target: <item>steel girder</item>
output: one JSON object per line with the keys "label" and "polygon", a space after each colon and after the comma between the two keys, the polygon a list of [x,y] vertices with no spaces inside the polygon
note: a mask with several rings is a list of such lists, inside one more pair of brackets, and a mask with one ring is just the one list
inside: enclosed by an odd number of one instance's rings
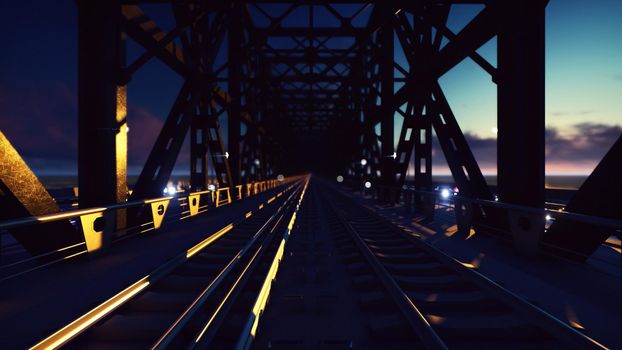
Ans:
{"label": "steel girder", "polygon": [[[137,199],[159,196],[171,175],[183,142],[189,129],[191,142],[191,187],[205,189],[208,182],[208,150],[212,156],[214,172],[219,183],[227,187],[231,182],[231,176],[227,161],[217,118],[227,107],[228,97],[224,97],[214,84],[214,57],[222,43],[224,18],[221,11],[214,11],[211,22],[207,9],[197,6],[174,4],[173,10],[177,24],[175,31],[181,43],[181,49],[176,51],[177,62],[184,64],[184,70],[174,69],[178,73],[184,74],[185,81],[139,177],[131,197]],[[163,55],[167,52],[164,48],[176,48],[173,42],[159,44],[160,49],[155,51]],[[163,33],[151,35],[161,41],[175,38]],[[145,33],[130,36],[142,44],[141,38],[146,37]],[[171,60],[170,54],[164,58],[154,55],[164,61]],[[132,20],[144,23],[144,14],[141,21],[132,17]],[[133,13],[142,12],[134,6]],[[140,29],[152,28],[153,24]]]}
{"label": "steel girder", "polygon": [[[121,69],[125,64],[125,38],[123,22],[120,14],[122,7],[118,2],[98,1],[77,1],[78,9],[78,150],[78,171],[79,205],[84,208],[112,204],[126,201],[128,197],[127,176],[127,119],[126,82],[123,78]],[[126,210],[117,210],[116,215],[117,227],[124,227],[126,223]]]}
{"label": "steel girder", "polygon": [[[492,194],[438,83],[440,77],[466,58],[471,58],[498,84],[499,100],[499,193],[502,201],[541,208],[543,204],[544,149],[543,122],[543,17],[546,0],[510,1],[429,0],[411,1],[339,1],[357,7],[349,17],[337,10],[330,1],[249,0],[245,1],[95,1],[78,1],[81,19],[80,95],[80,114],[80,191],[82,205],[108,204],[126,199],[124,155],[125,87],[132,75],[151,59],[158,59],[186,80],[148,159],[132,196],[138,198],[159,195],[172,171],[186,133],[191,130],[192,185],[205,187],[209,152],[221,185],[269,177],[279,165],[286,174],[292,159],[319,152],[316,160],[336,172],[346,170],[376,184],[402,186],[413,158],[416,186],[421,189],[431,188],[431,150],[432,130],[436,131],[442,150],[462,195],[482,199],[492,199]],[[481,3],[486,7],[460,31],[454,34],[446,25],[449,7],[456,3]],[[139,8],[142,3],[172,3],[177,26],[166,34]],[[596,198],[595,180],[587,182],[567,209],[586,212],[586,205]],[[124,34],[146,49],[140,57],[126,65],[122,58]],[[493,66],[475,51],[497,35],[499,67]],[[288,16],[302,8],[308,8],[307,26],[283,25]],[[314,17],[314,6],[320,7],[336,18],[338,26],[321,26]],[[560,244],[556,236],[570,229],[560,221],[545,234],[545,241]],[[590,254],[597,240],[587,242],[571,229],[575,248]],[[394,158],[394,120],[397,112],[404,120]],[[611,166],[599,166],[590,179],[603,179],[615,172]],[[227,147],[221,134],[217,118],[226,113],[228,118]],[[280,14],[270,14],[262,5],[275,2],[287,5]],[[399,65],[393,56],[393,46],[403,49],[408,67]],[[494,217],[503,226],[504,214],[497,211],[483,212],[481,217]],[[620,147],[615,146],[602,163],[612,165]],[[228,55],[225,63],[216,64],[216,55],[226,47]],[[357,16],[370,10],[366,25],[355,25]],[[319,144],[306,151],[303,143],[315,139]],[[536,138],[526,146],[521,140],[525,134]],[[536,25],[525,27],[524,18],[537,19]],[[344,151],[337,149],[331,138],[339,139]],[[257,12],[264,16],[264,25],[256,22]],[[595,214],[612,216],[600,208]],[[101,7],[95,19],[93,7]],[[364,167],[359,164],[362,157],[368,161]],[[282,150],[294,144],[295,151]],[[403,83],[394,92],[395,82]],[[216,86],[226,82],[226,90]],[[449,42],[441,46],[443,37]]]}
{"label": "steel girder", "polygon": [[[254,116],[244,109],[238,91],[234,89],[235,98],[216,85],[223,70],[228,72],[229,77],[236,74],[230,62],[215,68],[217,53],[222,50],[224,37],[233,29],[238,31],[239,26],[231,26],[232,18],[238,18],[236,10],[229,2],[173,2],[173,10],[177,25],[170,33],[164,33],[145,15],[137,5],[127,5],[123,7],[123,13],[128,30],[128,35],[148,50],[136,61],[141,64],[153,57],[158,58],[185,79],[184,86],[167,119],[135,187],[132,197],[143,198],[159,194],[170,177],[184,138],[190,128],[191,150],[191,186],[195,188],[206,188],[208,181],[208,158],[211,154],[213,172],[221,187],[239,183],[239,148],[240,134],[239,127],[228,128],[228,147],[225,146],[218,119],[223,113],[229,117],[229,124],[245,122],[248,128],[258,133],[263,133],[263,128],[257,125]],[[125,69],[128,81],[136,69]],[[233,172],[230,164],[238,165]],[[134,62],[130,67],[140,66]],[[174,39],[182,44],[177,45]]]}
{"label": "steel girder", "polygon": [[[310,130],[329,130],[337,125],[333,120],[346,120],[361,137],[355,135],[349,138],[364,148],[361,155],[369,158],[367,173],[370,178],[382,177],[382,184],[393,185],[403,183],[415,144],[415,181],[419,188],[429,188],[431,183],[431,128],[438,106],[434,99],[440,92],[434,80],[466,57],[471,57],[492,75],[497,72],[474,51],[498,32],[495,8],[490,4],[461,31],[455,34],[448,30],[445,23],[451,1],[430,1],[379,3],[365,5],[350,17],[340,14],[329,2],[303,3],[281,1],[288,5],[281,14],[271,15],[262,10],[260,1],[217,2],[229,19],[229,57],[226,79],[216,74],[215,81],[227,81],[229,93],[225,99],[228,106],[229,129],[228,134],[229,151],[233,165],[232,177],[240,177],[242,159],[245,173],[254,172],[253,165],[261,156],[252,152],[263,148],[254,141],[260,139],[253,125],[249,125],[245,137],[240,136],[239,128],[243,115],[253,113],[261,117],[263,126],[270,125],[277,138],[283,125]],[[134,11],[131,36],[151,50],[153,54],[182,75],[190,71],[188,48],[181,50],[170,41],[170,34],[145,32],[144,15],[137,16],[137,8],[127,6]],[[465,166],[470,169],[465,176],[473,172],[478,181],[459,182],[465,193],[473,193],[489,199],[489,191],[472,156],[459,164],[447,149],[450,168],[455,169]],[[322,6],[343,24],[335,28],[324,28],[313,24],[313,5]],[[393,40],[394,31],[409,61],[409,68],[399,67],[404,78],[394,77]],[[309,28],[288,27],[281,25],[285,18],[301,7],[309,7]],[[405,118],[395,159],[393,159],[393,120],[397,110]],[[452,142],[464,138],[458,127],[447,128],[436,122],[436,128]],[[366,27],[353,27],[353,19],[371,5],[372,9]],[[255,24],[249,11],[250,6],[263,13],[270,23],[259,26]],[[354,44],[331,46],[330,40],[350,37]],[[293,45],[273,47],[275,39],[289,38]],[[404,85],[394,94],[393,87],[395,81],[404,81]],[[471,154],[467,144],[463,141],[460,152]],[[188,24],[189,14],[184,21],[178,19],[178,28]],[[440,44],[443,36],[450,40],[441,50]],[[373,130],[379,122],[381,131],[377,136]],[[259,61],[262,68],[261,79],[257,79]],[[203,2],[185,1],[200,7]],[[430,34],[433,27],[437,31],[433,39]],[[262,96],[260,101],[250,96]],[[358,108],[361,112],[348,113]]]}
{"label": "steel girder", "polygon": [[[17,151],[0,130],[0,209],[0,220],[14,219],[23,217],[57,213],[60,209],[55,201],[21,157]],[[45,223],[40,225],[9,229],[10,234],[33,256],[47,253],[82,242],[82,238],[68,220]]]}
{"label": "steel girder", "polygon": [[[622,188],[619,184],[620,163],[622,159],[622,135],[618,139],[593,171],[570,200],[565,208],[566,211],[608,219],[622,220],[622,206],[619,199],[622,194]],[[557,255],[580,261],[586,260],[614,233],[612,228],[604,225],[591,224],[566,220],[562,218],[555,221],[549,228],[543,238],[544,249]]]}

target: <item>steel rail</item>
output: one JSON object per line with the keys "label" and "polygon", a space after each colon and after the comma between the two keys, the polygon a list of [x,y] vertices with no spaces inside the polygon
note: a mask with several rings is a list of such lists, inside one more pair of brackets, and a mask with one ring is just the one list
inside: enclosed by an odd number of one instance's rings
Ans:
{"label": "steel rail", "polygon": [[[131,300],[150,285],[155,283],[165,277],[173,270],[187,262],[191,257],[214,243],[235,227],[239,225],[250,217],[247,213],[235,222],[227,225],[187,250],[164,263],[147,275],[102,303],[90,311],[65,326],[39,342],[30,348],[31,350],[40,349],[56,349],[66,344],[78,336],[111,313]],[[289,190],[296,185],[294,184],[283,191]],[[260,210],[266,206],[260,206]]]}
{"label": "steel rail", "polygon": [[416,246],[435,258],[467,280],[486,290],[512,308],[515,312],[524,316],[536,325],[547,331],[570,348],[583,349],[607,349],[607,347],[593,339],[581,333],[549,313],[528,302],[523,298],[501,286],[487,277],[418,238],[406,232],[387,219],[365,206],[355,203],[353,199],[338,191],[342,197],[347,199],[349,203],[363,210],[369,215],[377,219],[394,232],[405,238]]}
{"label": "steel rail", "polygon": [[432,327],[421,312],[405,293],[386,269],[377,259],[369,248],[341,212],[337,209],[332,201],[327,201],[329,205],[344,226],[359,250],[365,258],[374,271],[376,275],[380,280],[389,294],[395,302],[412,329],[413,329],[426,349],[448,349],[448,347]]}

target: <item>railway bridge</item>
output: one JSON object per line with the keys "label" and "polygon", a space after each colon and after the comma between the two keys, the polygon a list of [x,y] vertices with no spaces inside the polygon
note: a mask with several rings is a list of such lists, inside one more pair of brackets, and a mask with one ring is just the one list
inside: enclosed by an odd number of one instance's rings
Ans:
{"label": "railway bridge", "polygon": [[[77,183],[65,192],[50,190],[21,157],[17,146],[0,130],[0,342],[5,349],[134,349],[138,348],[285,349],[429,349],[620,348],[622,277],[619,234],[622,224],[620,169],[622,138],[618,139],[578,190],[560,191],[545,187],[545,0],[294,1],[290,0],[77,0],[78,142]],[[471,60],[489,76],[497,91],[497,176],[494,185],[483,174],[438,79],[465,60]],[[184,81],[137,178],[128,180],[128,132],[142,132],[128,111],[128,92],[136,75],[151,61],[158,61]],[[480,10],[456,33],[446,24],[453,6],[476,5]],[[452,178],[444,182],[433,178],[433,146],[437,141]],[[189,177],[175,184],[173,172],[189,137]],[[479,48],[494,39],[497,47],[495,63],[480,54]],[[173,24],[166,32],[149,13],[167,13]],[[139,47],[138,55],[128,55],[127,46]]]}

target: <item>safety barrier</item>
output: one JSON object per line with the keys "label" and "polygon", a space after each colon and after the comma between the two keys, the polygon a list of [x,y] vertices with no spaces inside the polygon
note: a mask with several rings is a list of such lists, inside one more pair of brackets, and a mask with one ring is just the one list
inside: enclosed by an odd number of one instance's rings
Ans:
{"label": "safety barrier", "polygon": [[[115,239],[123,239],[152,230],[157,230],[161,228],[166,219],[181,220],[192,217],[207,211],[210,204],[215,208],[230,204],[234,201],[229,187],[185,193],[181,191],[170,196],[128,202],[93,208],[69,210],[64,212],[37,216],[32,216],[8,220],[0,222],[0,234],[8,234],[7,230],[63,220],[70,220],[75,222],[77,229],[81,231],[84,241],[74,245],[0,266],[0,270],[9,268],[44,257],[49,258],[56,254],[63,256],[58,260],[45,263],[45,265],[83,254],[99,254],[112,244]],[[237,186],[238,192],[237,201],[297,180],[303,176],[294,176],[276,180],[259,181]],[[138,222],[135,226],[127,227],[118,227],[116,218],[118,210],[135,209]],[[168,217],[167,213],[171,205],[173,199],[177,199],[180,211],[177,217]],[[247,192],[246,196],[241,197],[241,190],[244,186],[255,189],[252,193]],[[202,203],[205,195],[209,195],[208,200],[211,199],[211,203]],[[13,277],[9,276],[0,277],[0,281]],[[130,235],[130,231],[138,231]]]}
{"label": "safety barrier", "polygon": [[[373,188],[361,189],[365,193],[375,199],[382,199],[388,203],[397,203],[402,204],[407,212],[414,210],[422,214],[426,220],[433,220],[435,209],[439,206],[445,206],[453,209],[458,234],[470,236],[475,225],[475,212],[484,212],[485,207],[503,211],[507,214],[507,221],[509,225],[506,229],[478,224],[478,226],[483,227],[492,232],[502,232],[508,236],[518,251],[528,256],[534,256],[541,251],[540,247],[544,245],[549,246],[542,241],[542,237],[553,222],[560,219],[589,224],[609,229],[614,233],[618,232],[618,237],[622,237],[622,221],[570,212],[566,211],[563,204],[546,202],[546,208],[537,208],[506,203],[494,200],[486,200],[467,197],[451,191],[449,195],[445,196],[438,192],[378,185]],[[615,243],[607,241],[603,244],[616,250],[622,254],[622,243]],[[550,246],[550,248],[559,250],[564,248]]]}

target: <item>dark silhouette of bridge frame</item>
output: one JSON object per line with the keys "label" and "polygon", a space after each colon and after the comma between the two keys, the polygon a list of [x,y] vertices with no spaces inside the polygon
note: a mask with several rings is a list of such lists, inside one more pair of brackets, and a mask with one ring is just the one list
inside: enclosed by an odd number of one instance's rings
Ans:
{"label": "dark silhouette of bridge frame", "polygon": [[[188,130],[191,138],[191,187],[204,190],[208,183],[208,163],[212,165],[220,187],[273,178],[277,173],[290,174],[311,171],[333,176],[340,174],[357,181],[370,181],[382,189],[381,198],[390,202],[404,183],[410,161],[414,162],[415,188],[424,191],[432,190],[432,129],[436,134],[461,196],[481,200],[494,199],[437,79],[468,57],[488,73],[497,86],[498,124],[498,202],[542,209],[545,205],[544,22],[546,0],[453,0],[365,1],[340,0],[359,8],[350,18],[342,15],[327,1],[250,0],[246,1],[78,0],[79,62],[79,202],[85,208],[159,196],[168,181]],[[128,193],[126,170],[127,145],[126,89],[135,73],[149,60],[159,60],[185,80],[130,196]],[[37,180],[5,139],[1,184],[2,219],[53,212],[58,209]],[[619,220],[621,190],[618,175],[622,144],[619,139],[566,207],[566,211]],[[598,225],[557,220],[541,239],[571,258],[586,259],[609,235],[610,231]],[[529,232],[538,227],[539,219],[498,208],[474,206],[472,224]],[[53,240],[42,224],[36,237],[12,231],[25,246],[35,251],[73,241],[68,225],[55,223]],[[461,3],[485,4],[484,9],[456,34],[446,26],[450,6]],[[177,24],[166,34],[139,7],[146,2],[170,6]],[[299,7],[308,7],[308,27],[288,27],[280,24]],[[496,36],[498,65],[494,66],[477,53],[477,49]],[[341,23],[338,27],[319,26],[314,18],[313,7],[321,7]],[[135,61],[126,61],[125,40],[133,40],[145,49]],[[394,147],[394,113],[404,118],[398,144]],[[266,13],[262,7],[267,2],[287,5],[282,14]],[[396,44],[402,47],[409,67],[398,64],[393,57]],[[226,146],[218,120],[225,113],[228,119]],[[365,26],[353,24],[363,11],[372,12]],[[262,14],[269,24],[255,25],[251,11]],[[217,66],[216,57],[226,53],[226,64]],[[273,40],[289,41],[291,45],[273,45]],[[416,195],[418,206],[426,206],[424,198]],[[374,130],[380,124],[380,135]]]}

